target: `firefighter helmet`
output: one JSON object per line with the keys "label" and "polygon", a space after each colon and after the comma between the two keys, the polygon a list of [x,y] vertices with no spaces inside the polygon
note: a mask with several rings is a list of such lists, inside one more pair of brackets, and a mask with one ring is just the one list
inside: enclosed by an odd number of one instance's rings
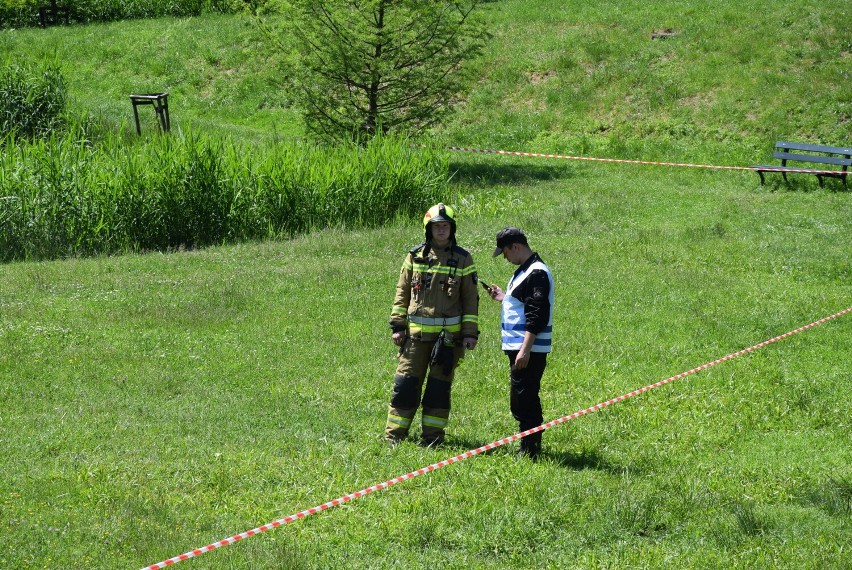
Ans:
{"label": "firefighter helmet", "polygon": [[439,203],[428,210],[425,214],[423,220],[424,229],[430,222],[448,222],[454,226],[455,224],[454,216],[455,214],[454,209],[450,206],[445,206],[443,203]]}
{"label": "firefighter helmet", "polygon": [[427,241],[431,240],[431,232],[428,224],[435,222],[448,222],[451,227],[451,239],[455,239],[456,226],[455,217],[455,212],[453,207],[444,205],[442,202],[431,207],[425,214],[423,219],[423,223],[425,231],[425,236]]}

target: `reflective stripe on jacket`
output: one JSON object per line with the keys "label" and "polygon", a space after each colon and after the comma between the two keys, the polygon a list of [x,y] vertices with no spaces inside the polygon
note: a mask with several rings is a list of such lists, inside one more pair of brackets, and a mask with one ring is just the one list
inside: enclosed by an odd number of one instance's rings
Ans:
{"label": "reflective stripe on jacket", "polygon": [[[547,324],[537,333],[531,352],[550,353],[552,348],[552,310],[554,299],[553,279],[549,269],[543,262],[536,258],[531,264],[513,275],[504,294],[502,305],[501,330],[502,329],[501,348],[506,351],[515,351],[520,350],[528,325],[525,307],[526,297],[525,299],[524,283],[534,271],[542,271],[546,274],[549,285],[547,302],[549,310]],[[520,291],[524,292],[519,298],[513,294]]]}
{"label": "reflective stripe on jacket", "polygon": [[455,245],[436,250],[426,243],[409,251],[402,265],[390,318],[390,326],[395,330],[407,330],[410,336],[427,340],[435,339],[444,330],[455,336],[478,336],[478,299],[476,267],[469,252]]}

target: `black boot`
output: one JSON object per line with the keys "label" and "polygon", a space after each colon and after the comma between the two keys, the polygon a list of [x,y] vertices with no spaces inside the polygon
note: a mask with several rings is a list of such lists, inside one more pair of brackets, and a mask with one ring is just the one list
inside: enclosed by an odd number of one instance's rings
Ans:
{"label": "black boot", "polygon": [[527,438],[522,438],[520,443],[519,454],[521,456],[529,458],[532,462],[537,462],[541,449],[541,445],[540,441],[528,441]]}
{"label": "black boot", "polygon": [[444,436],[433,436],[429,437],[423,436],[418,443],[419,446],[429,448],[434,448],[439,446],[443,444],[444,440]]}

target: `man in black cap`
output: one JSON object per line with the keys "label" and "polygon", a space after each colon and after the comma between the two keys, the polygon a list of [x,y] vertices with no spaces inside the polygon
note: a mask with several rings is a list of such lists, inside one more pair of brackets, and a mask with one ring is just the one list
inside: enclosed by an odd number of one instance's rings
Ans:
{"label": "man in black cap", "polygon": [[[493,256],[503,255],[508,262],[518,266],[511,279],[505,292],[497,285],[490,286],[488,292],[494,300],[502,302],[501,321],[502,336],[501,347],[508,357],[510,365],[510,408],[513,416],[519,423],[520,431],[525,431],[543,424],[542,408],[539,395],[541,379],[546,366],[546,358],[552,347],[552,311],[554,299],[553,279],[549,269],[537,253],[530,249],[527,238],[519,228],[507,227],[497,234],[496,247]],[[520,453],[535,461],[540,453],[542,431],[521,438]]]}

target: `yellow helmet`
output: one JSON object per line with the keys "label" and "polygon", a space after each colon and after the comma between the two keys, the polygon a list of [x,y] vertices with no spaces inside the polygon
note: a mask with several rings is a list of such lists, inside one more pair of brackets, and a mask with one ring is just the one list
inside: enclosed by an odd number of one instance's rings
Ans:
{"label": "yellow helmet", "polygon": [[455,243],[456,224],[454,207],[444,205],[442,202],[431,207],[425,214],[423,220],[423,224],[425,231],[425,238],[427,242],[432,238],[429,224],[433,222],[448,222],[451,226],[451,238]]}
{"label": "yellow helmet", "polygon": [[423,225],[425,229],[430,222],[448,222],[455,227],[455,219],[454,221],[455,214],[454,209],[450,206],[446,206],[442,203],[432,206],[425,214],[423,220]]}

